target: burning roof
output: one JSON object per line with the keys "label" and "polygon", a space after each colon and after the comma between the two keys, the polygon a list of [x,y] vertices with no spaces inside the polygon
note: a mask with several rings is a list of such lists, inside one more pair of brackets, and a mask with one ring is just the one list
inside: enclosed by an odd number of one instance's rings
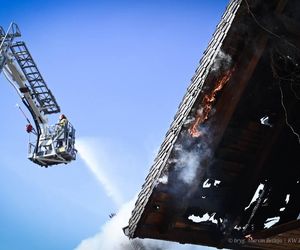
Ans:
{"label": "burning roof", "polygon": [[[300,210],[299,188],[300,170],[298,166],[300,161],[300,119],[298,113],[300,106],[300,54],[299,50],[300,38],[300,19],[298,13],[300,2],[295,0],[264,1],[260,0],[232,0],[227,7],[207,49],[204,54],[157,155],[139,195],[128,226],[123,230],[131,238],[151,238],[218,247],[274,249],[284,244],[291,235],[300,235],[298,229],[300,225],[298,218]],[[297,249],[299,243],[289,243],[287,249]]]}

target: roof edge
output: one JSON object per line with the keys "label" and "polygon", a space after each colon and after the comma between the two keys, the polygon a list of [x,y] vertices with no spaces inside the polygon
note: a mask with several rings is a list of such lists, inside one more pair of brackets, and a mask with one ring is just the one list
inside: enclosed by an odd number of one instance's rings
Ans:
{"label": "roof edge", "polygon": [[161,175],[166,165],[167,160],[177,139],[182,127],[194,104],[211,69],[215,59],[219,52],[225,38],[229,30],[239,8],[243,0],[230,0],[230,1],[224,13],[221,18],[221,20],[212,36],[207,48],[204,52],[202,57],[189,86],[178,108],[177,112],[171,125],[165,136],[165,138],[161,146],[152,166],[151,166],[150,171],[146,178],[141,190],[138,196],[130,219],[128,227],[126,227],[126,235],[130,238],[134,238],[137,225],[143,213],[145,207],[155,186],[156,181]]}

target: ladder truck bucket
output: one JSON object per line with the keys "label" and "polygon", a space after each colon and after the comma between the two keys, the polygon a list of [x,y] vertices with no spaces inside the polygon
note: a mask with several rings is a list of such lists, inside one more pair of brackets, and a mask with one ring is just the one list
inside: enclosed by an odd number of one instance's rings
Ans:
{"label": "ladder truck bucket", "polygon": [[77,151],[75,148],[75,130],[71,123],[67,122],[66,126],[55,125],[48,128],[46,132],[41,135],[38,142],[33,143],[29,142],[29,153],[28,158],[35,163],[44,166],[50,166],[59,164],[63,163],[66,164],[76,159],[76,155]]}

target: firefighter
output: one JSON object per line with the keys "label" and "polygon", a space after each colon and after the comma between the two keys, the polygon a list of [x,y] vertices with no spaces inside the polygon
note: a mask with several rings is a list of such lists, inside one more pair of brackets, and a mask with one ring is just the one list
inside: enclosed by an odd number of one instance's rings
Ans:
{"label": "firefighter", "polygon": [[58,125],[62,127],[63,129],[65,127],[68,121],[65,115],[63,114],[61,114],[59,118],[59,120]]}
{"label": "firefighter", "polygon": [[68,122],[68,120],[64,114],[62,114],[59,116],[59,120],[57,124],[57,132],[56,132],[59,136],[58,140],[57,141],[57,148],[59,148],[66,145],[67,133],[67,128],[66,126]]}

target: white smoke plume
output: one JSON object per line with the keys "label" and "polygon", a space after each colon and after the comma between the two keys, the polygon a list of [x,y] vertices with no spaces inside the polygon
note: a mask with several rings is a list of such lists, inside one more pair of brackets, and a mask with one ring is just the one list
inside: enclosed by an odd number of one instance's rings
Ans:
{"label": "white smoke plume", "polygon": [[158,183],[161,183],[166,185],[168,182],[168,177],[166,174],[164,175],[158,179]]}
{"label": "white smoke plume", "polygon": [[[128,222],[131,215],[131,211],[133,210],[136,198],[124,204],[119,210],[114,217],[107,222],[101,229],[99,233],[89,238],[82,241],[74,250],[134,250],[138,249],[137,245],[140,246],[139,250],[202,250],[211,249],[213,248],[199,246],[189,245],[184,245],[174,242],[162,241],[158,240],[146,239],[139,239],[129,240],[127,236],[123,232],[122,228],[128,225]],[[134,241],[136,241],[136,246],[135,247]]]}
{"label": "white smoke plume", "polygon": [[221,50],[220,50],[217,55],[215,59],[211,69],[215,72],[218,71],[221,67],[225,69],[226,70],[230,67],[232,60],[231,56],[227,54]]}
{"label": "white smoke plume", "polygon": [[99,144],[92,140],[87,138],[80,138],[82,139],[77,139],[76,143],[76,147],[80,156],[83,160],[88,168],[93,174],[100,184],[104,189],[106,193],[113,201],[119,207],[123,202],[122,196],[120,191],[116,188],[115,184],[110,180],[114,179],[109,177],[106,173],[105,169],[107,169],[110,167],[108,162],[105,160],[107,157],[103,155],[103,150],[99,149]]}
{"label": "white smoke plume", "polygon": [[131,250],[131,244],[128,238],[124,234],[121,227],[125,227],[128,223],[129,216],[134,204],[133,200],[121,206],[121,207],[114,217],[111,218],[107,223],[103,225],[100,232],[96,235],[82,241],[74,250],[101,250],[99,249],[108,250]]}
{"label": "white smoke plume", "polygon": [[175,167],[180,170],[180,172],[178,176],[180,180],[182,180],[185,184],[189,184],[193,182],[194,178],[196,177],[196,173],[199,165],[200,156],[198,152],[194,151],[188,151],[185,150],[181,151],[180,156],[177,162]]}
{"label": "white smoke plume", "polygon": [[[190,135],[184,135],[184,145],[179,144],[174,146],[177,156],[173,161],[175,164],[175,168],[178,172],[178,179],[185,184],[191,185],[195,179],[199,170],[201,166],[201,161],[211,156],[211,151],[209,147],[208,148],[209,139],[205,136],[200,137],[200,141],[192,147],[186,145],[192,145],[192,140]],[[203,135],[209,134],[209,130],[202,126],[202,131]]]}

